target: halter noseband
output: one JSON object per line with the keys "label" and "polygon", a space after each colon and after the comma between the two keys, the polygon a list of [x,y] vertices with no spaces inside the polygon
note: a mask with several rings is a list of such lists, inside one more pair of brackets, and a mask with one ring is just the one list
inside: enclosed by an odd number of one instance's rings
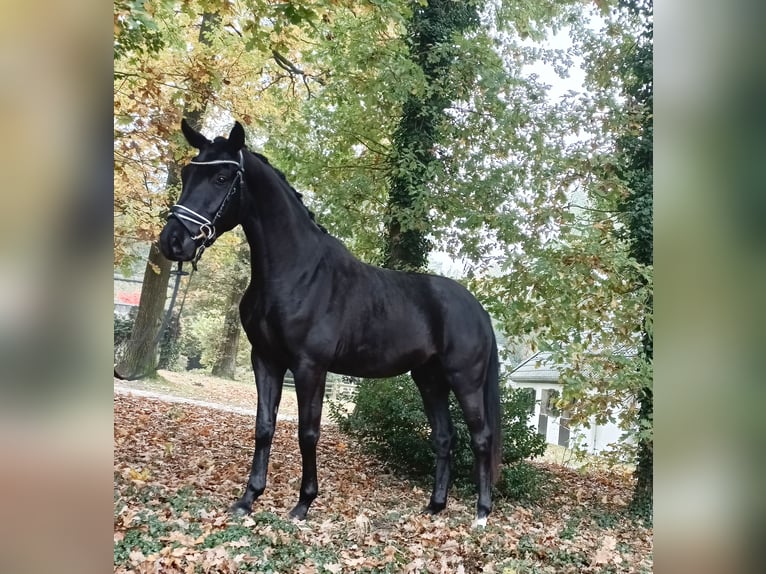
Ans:
{"label": "halter noseband", "polygon": [[[196,248],[195,255],[191,264],[196,271],[196,265],[205,249],[212,244],[216,236],[215,224],[219,219],[231,198],[238,190],[243,179],[244,171],[243,155],[240,149],[239,154],[239,162],[232,160],[190,161],[189,164],[200,165],[233,164],[238,168],[233,182],[223,199],[215,215],[212,220],[181,204],[176,204],[171,207],[168,219],[174,217],[182,223],[195,241],[203,239],[202,243]],[[190,224],[198,225],[198,230],[194,231]]]}

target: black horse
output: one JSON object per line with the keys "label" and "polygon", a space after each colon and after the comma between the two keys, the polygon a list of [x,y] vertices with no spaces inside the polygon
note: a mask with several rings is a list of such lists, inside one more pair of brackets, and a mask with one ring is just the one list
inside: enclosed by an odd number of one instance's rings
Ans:
{"label": "black horse", "polygon": [[251,249],[251,281],[240,303],[241,322],[252,346],[252,361],[258,393],[254,457],[245,493],[232,507],[232,511],[248,513],[265,488],[269,456],[286,369],[293,371],[299,410],[299,442],[303,466],[299,500],[289,515],[302,520],[318,493],[316,452],[327,372],[363,377],[390,377],[410,371],[421,394],[432,432],[432,443],[436,456],[435,484],[426,512],[437,513],[446,506],[454,432],[448,409],[449,392],[456,394],[470,432],[478,485],[477,524],[484,525],[491,508],[491,490],[501,462],[500,413],[497,346],[488,313],[462,285],[444,277],[382,269],[360,262],[337,240],[316,224],[298,194],[264,156],[246,149],[244,128],[237,122],[228,137],[210,141],[183,121],[182,130],[189,143],[201,152],[182,171],[183,190],[160,236],[161,251],[172,261],[195,261],[217,236],[241,223]]}

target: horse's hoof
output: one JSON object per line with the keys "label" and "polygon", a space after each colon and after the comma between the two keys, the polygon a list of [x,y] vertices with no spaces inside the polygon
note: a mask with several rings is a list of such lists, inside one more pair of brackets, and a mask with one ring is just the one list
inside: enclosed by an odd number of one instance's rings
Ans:
{"label": "horse's hoof", "polygon": [[430,515],[435,515],[439,513],[446,507],[446,503],[437,503],[431,502],[422,510],[423,514]]}
{"label": "horse's hoof", "polygon": [[485,516],[486,517],[478,518],[478,517],[473,521],[472,526],[473,529],[482,529],[486,527],[487,523],[487,517]]}
{"label": "horse's hoof", "polygon": [[229,513],[236,516],[244,516],[250,514],[252,511],[252,504],[248,504],[239,499],[238,501],[231,505],[228,510]]}
{"label": "horse's hoof", "polygon": [[304,521],[306,518],[308,510],[304,505],[299,504],[288,513],[290,518],[296,521]]}

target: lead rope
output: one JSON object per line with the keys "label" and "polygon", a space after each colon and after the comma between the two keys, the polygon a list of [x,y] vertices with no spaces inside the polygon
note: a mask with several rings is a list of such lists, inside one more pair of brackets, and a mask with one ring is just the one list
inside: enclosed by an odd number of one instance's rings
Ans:
{"label": "lead rope", "polygon": [[173,292],[170,303],[164,317],[158,332],[153,343],[153,347],[156,348],[163,336],[171,321],[173,309],[177,297],[178,289],[182,275],[189,275],[182,300],[182,303],[177,314],[179,321],[184,302],[188,291],[192,276],[196,268],[190,273],[183,272],[183,263],[179,261],[177,267],[175,283]]}
{"label": "lead rope", "polygon": [[[182,297],[178,312],[178,317],[180,322],[181,314],[183,310],[187,294],[190,286],[191,280],[193,275],[197,268],[193,268],[192,272],[189,273],[189,277],[187,281],[187,284],[184,290],[184,293]],[[180,273],[182,263],[179,261],[179,271]]]}

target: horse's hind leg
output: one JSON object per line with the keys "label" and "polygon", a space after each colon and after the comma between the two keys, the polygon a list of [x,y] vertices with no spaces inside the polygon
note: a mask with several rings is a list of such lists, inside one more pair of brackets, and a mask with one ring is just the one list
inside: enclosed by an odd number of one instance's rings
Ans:
{"label": "horse's hind leg", "polygon": [[251,356],[258,394],[258,408],[256,418],[255,447],[251,469],[247,486],[245,492],[241,498],[232,505],[229,511],[237,513],[250,513],[254,500],[260,496],[265,490],[269,456],[275,429],[278,408],[281,396],[285,369],[278,368],[263,361],[252,351]]}
{"label": "horse's hind leg", "polygon": [[320,433],[320,425],[326,378],[326,371],[312,366],[303,366],[294,371],[299,414],[299,444],[302,457],[302,478],[298,504],[290,511],[290,516],[301,520],[305,519],[310,506],[318,493],[318,487],[316,457],[316,449]]}
{"label": "horse's hind leg", "polygon": [[491,455],[492,441],[498,439],[492,436],[492,429],[487,416],[484,395],[484,389],[482,385],[469,384],[456,375],[450,382],[462,409],[471,437],[471,446],[476,460],[476,474],[478,494],[477,509],[477,525],[486,525],[486,519],[492,508],[491,493],[492,480],[491,471]]}
{"label": "horse's hind leg", "polygon": [[455,434],[449,411],[448,400],[450,390],[438,367],[423,367],[412,371],[412,377],[417,385],[423,400],[424,408],[432,430],[431,439],[432,445],[436,458],[436,470],[433,489],[430,501],[425,511],[431,514],[438,513],[446,507],[447,494],[451,479],[451,452],[454,446]]}

